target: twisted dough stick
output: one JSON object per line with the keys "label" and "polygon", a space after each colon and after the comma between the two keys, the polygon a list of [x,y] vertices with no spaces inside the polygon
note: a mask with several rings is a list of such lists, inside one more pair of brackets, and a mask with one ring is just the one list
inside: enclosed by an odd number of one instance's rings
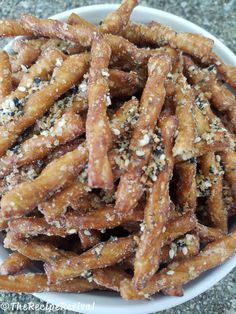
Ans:
{"label": "twisted dough stick", "polygon": [[111,131],[109,125],[108,118],[106,114],[107,106],[109,106],[108,71],[108,67],[111,53],[111,49],[104,39],[100,36],[95,36],[93,40],[91,51],[91,64],[89,74],[89,79],[88,100],[89,106],[86,123],[86,138],[89,152],[88,171],[88,183],[90,187],[94,187],[106,189],[111,189],[113,186],[113,178],[111,166],[107,154],[112,142]]}
{"label": "twisted dough stick", "polygon": [[148,65],[149,76],[141,98],[140,107],[140,116],[133,133],[130,145],[132,152],[132,162],[129,163],[126,173],[121,177],[117,192],[115,210],[122,212],[127,212],[132,209],[142,194],[142,186],[140,179],[143,171],[142,169],[148,162],[151,152],[150,140],[158,117],[163,106],[165,95],[164,82],[166,76],[170,70],[171,62],[168,56],[162,55],[163,56],[150,58]]}
{"label": "twisted dough stick", "polygon": [[103,21],[102,25],[99,28],[100,31],[104,33],[120,34],[128,23],[130,16],[134,8],[138,3],[138,0],[126,0],[121,3],[121,4],[119,8],[115,11],[107,15]]}
{"label": "twisted dough stick", "polygon": [[152,22],[148,25],[141,24],[135,23],[130,21],[127,26],[122,35],[130,41],[136,44],[163,46],[164,45],[169,45],[173,48],[177,48],[183,51],[188,54],[192,55],[203,60],[207,60],[211,54],[214,42],[210,39],[202,36],[198,34],[187,33],[181,32],[178,33],[169,26],[163,25],[157,22]]}

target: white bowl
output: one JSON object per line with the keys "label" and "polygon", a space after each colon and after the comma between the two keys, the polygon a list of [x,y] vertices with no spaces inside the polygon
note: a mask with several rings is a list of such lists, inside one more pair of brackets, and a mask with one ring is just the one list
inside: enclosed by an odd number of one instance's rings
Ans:
{"label": "white bowl", "polygon": [[[104,314],[129,314],[132,312],[136,314],[145,314],[162,310],[168,309],[183,303],[199,295],[211,287],[228,274],[236,265],[236,255],[222,265],[212,270],[206,272],[198,278],[185,286],[184,291],[184,297],[173,297],[157,295],[148,301],[128,301],[124,300],[117,294],[110,292],[96,292],[77,294],[55,293],[38,293],[33,295],[45,301],[71,310],[85,313]],[[145,23],[155,20],[159,21],[172,27],[178,31],[183,31],[199,33],[214,40],[215,44],[215,51],[225,62],[236,66],[236,57],[231,50],[226,47],[225,45],[212,35],[200,27],[182,18],[166,12],[146,7],[138,6],[134,11],[131,18],[134,20]],[[73,11],[93,23],[99,23],[108,13],[117,9],[118,5],[106,4],[102,5],[95,5],[83,7],[67,11],[53,16],[54,19],[65,20]],[[0,246],[0,261],[6,258],[8,253],[4,248]],[[4,49],[11,52],[12,41]],[[82,307],[91,304],[91,310]],[[92,306],[94,302],[94,307]]]}

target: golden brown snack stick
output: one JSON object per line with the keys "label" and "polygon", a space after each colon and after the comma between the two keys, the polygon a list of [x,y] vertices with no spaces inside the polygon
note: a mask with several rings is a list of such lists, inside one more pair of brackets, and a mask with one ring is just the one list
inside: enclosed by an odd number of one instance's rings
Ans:
{"label": "golden brown snack stick", "polygon": [[0,20],[0,37],[6,37],[25,36],[32,36],[33,34],[31,30],[30,29],[26,30],[19,21],[15,20]]}
{"label": "golden brown snack stick", "polygon": [[213,226],[220,229],[224,232],[227,232],[228,228],[228,220],[227,213],[223,199],[223,195],[222,191],[223,187],[223,172],[219,163],[220,162],[216,160],[217,156],[213,153],[208,153],[200,158],[200,163],[202,174],[206,177],[210,179],[211,185],[209,189],[210,194],[207,199],[207,211],[210,220]]}
{"label": "golden brown snack stick", "polygon": [[224,152],[221,154],[222,162],[225,172],[225,176],[228,182],[231,189],[232,195],[235,203],[236,201],[236,152],[234,151],[227,151],[229,152]]}
{"label": "golden brown snack stick", "polygon": [[[39,204],[43,202],[47,198],[61,188],[67,186],[74,181],[74,180],[82,170],[87,160],[88,156],[87,149],[80,145],[78,148],[53,161],[49,164],[47,166],[36,179],[31,182],[26,182],[21,184],[14,188],[3,196],[1,202],[1,206],[4,217],[8,218],[13,216],[18,217],[27,213],[34,209]],[[57,176],[54,176],[56,172]]]}
{"label": "golden brown snack stick", "polygon": [[196,174],[197,167],[195,159],[190,159],[189,161],[180,162],[175,165],[175,173],[177,177],[176,192],[176,198],[177,204],[180,208],[181,210],[186,211],[190,209],[194,211],[195,211],[197,203],[197,197]]}
{"label": "golden brown snack stick", "polygon": [[82,17],[74,13],[72,13],[68,18],[67,23],[71,25],[83,25],[94,30],[95,31],[99,30],[97,29],[99,28],[95,25],[82,18]]}
{"label": "golden brown snack stick", "polygon": [[109,266],[111,267],[107,267],[104,269],[97,269],[93,271],[92,279],[98,284],[111,290],[118,292],[120,291],[120,282],[125,279],[132,277],[121,268],[123,267],[115,266]]}
{"label": "golden brown snack stick", "polygon": [[69,89],[83,76],[87,69],[88,65],[88,54],[82,54],[80,55],[74,55],[69,57],[63,62],[62,66],[58,70],[56,74],[55,79],[52,84],[47,85],[30,96],[23,108],[23,115],[19,116],[17,120],[11,121],[5,125],[0,127],[1,136],[0,139],[1,148],[0,151],[0,155],[3,155],[6,151],[15,141],[23,131],[35,123],[36,120],[40,118],[48,111],[55,101],[57,99]]}
{"label": "golden brown snack stick", "polygon": [[196,216],[190,211],[188,211],[188,212],[178,217],[177,217],[167,223],[166,227],[166,231],[164,233],[164,244],[168,244],[172,242],[176,239],[189,232],[196,228],[197,221]]}
{"label": "golden brown snack stick", "polygon": [[31,66],[37,60],[41,53],[41,50],[30,45],[26,44],[25,45],[16,55],[11,57],[11,62],[12,72],[15,73],[23,69],[27,69],[27,67]]}
{"label": "golden brown snack stick", "polygon": [[120,70],[114,69],[110,69],[109,72],[109,86],[111,97],[133,96],[138,90],[139,90],[140,86],[139,78],[137,73],[132,71],[129,72],[125,72]]}
{"label": "golden brown snack stick", "polygon": [[171,64],[169,57],[165,55],[161,55],[163,56],[150,58],[148,65],[149,76],[145,87],[143,91],[140,103],[140,116],[133,132],[130,144],[130,148],[132,152],[132,162],[129,163],[126,173],[121,177],[117,192],[115,210],[122,212],[127,212],[132,209],[139,199],[142,194],[142,186],[140,179],[143,171],[142,169],[148,162],[151,152],[150,140],[156,124],[156,121],[161,111],[164,101],[165,95],[164,82],[166,76],[170,70]]}
{"label": "golden brown snack stick", "polygon": [[220,238],[224,235],[224,233],[221,229],[213,228],[215,227],[210,227],[203,225],[198,222],[196,228],[196,230],[200,238],[201,242],[207,243],[210,242],[214,241]]}
{"label": "golden brown snack stick", "polygon": [[178,118],[179,122],[177,138],[175,140],[175,144],[173,148],[173,154],[175,157],[180,156],[182,160],[186,160],[194,156],[195,127],[195,123],[194,118],[192,113],[192,109],[194,102],[194,93],[190,85],[187,84],[186,79],[183,74],[179,74],[176,81],[176,93],[174,98],[174,102],[176,107],[176,115]]}
{"label": "golden brown snack stick", "polygon": [[133,253],[136,245],[132,235],[128,237],[120,238],[114,240],[110,240],[106,242],[102,242],[97,245],[79,256],[72,258],[67,259],[63,258],[53,263],[47,264],[45,266],[45,271],[47,275],[49,282],[52,283],[59,281],[63,281],[77,277],[82,273],[87,270],[91,270],[95,269],[102,268],[113,265],[127,257]]}
{"label": "golden brown snack stick", "polygon": [[84,229],[86,230],[78,230],[78,235],[80,239],[82,249],[85,250],[86,250],[96,245],[101,242],[100,232],[97,230],[88,230]]}
{"label": "golden brown snack stick", "polygon": [[64,40],[68,40],[79,44],[83,47],[88,47],[91,45],[92,37],[92,30],[86,27],[82,26],[77,26],[79,25],[73,26],[69,25],[61,21],[49,19],[40,19],[32,15],[28,14],[24,14],[21,18],[21,23],[26,30],[30,30],[33,35],[46,37],[53,38],[59,38]]}
{"label": "golden brown snack stick", "polygon": [[142,289],[150,279],[159,267],[161,248],[163,245],[163,238],[166,227],[165,226],[169,218],[170,214],[169,180],[171,179],[173,170],[173,158],[172,151],[175,131],[176,133],[177,123],[175,117],[171,116],[162,117],[160,125],[163,139],[166,162],[162,169],[157,169],[160,171],[151,188],[151,190],[147,198],[147,202],[144,211],[144,229],[140,239],[136,253],[134,265],[134,284],[137,289]]}
{"label": "golden brown snack stick", "polygon": [[236,232],[232,232],[232,233],[221,238],[215,241],[210,243],[196,256],[187,259],[178,263],[171,264],[160,272],[153,276],[153,277],[145,288],[141,291],[137,291],[135,290],[131,280],[124,280],[121,284],[120,288],[122,297],[129,299],[142,299],[149,296],[154,294],[163,289],[171,287],[181,286],[194,279],[198,276],[205,271],[213,268],[217,266],[222,263],[233,255],[235,251],[236,247]]}
{"label": "golden brown snack stick", "polygon": [[91,64],[89,74],[89,78],[88,101],[89,105],[86,123],[86,138],[89,152],[88,171],[88,183],[90,187],[109,189],[113,188],[113,176],[107,153],[111,145],[112,138],[111,137],[111,131],[109,126],[107,114],[106,115],[107,108],[110,104],[110,101],[108,85],[108,67],[111,53],[111,49],[104,39],[100,36],[94,36],[91,51]]}
{"label": "golden brown snack stick", "polygon": [[0,275],[0,291],[3,291],[19,293],[23,293],[50,292],[48,291],[55,292],[61,292],[74,293],[90,291],[95,289],[99,289],[99,286],[94,282],[89,282],[87,279],[79,277],[75,279],[70,281],[66,281],[65,283],[58,283],[51,285],[47,283],[47,277],[45,274],[29,273],[27,274],[22,274],[11,276],[13,275]]}
{"label": "golden brown snack stick", "polygon": [[12,275],[16,274],[25,269],[31,264],[31,260],[26,257],[20,253],[18,252],[14,252],[10,254],[9,255],[9,256],[4,260],[0,266],[0,274],[3,275]]}
{"label": "golden brown snack stick", "polygon": [[148,25],[140,24],[132,22],[129,22],[126,28],[122,34],[126,38],[130,41],[140,45],[154,45],[158,46],[169,45],[173,48],[178,48],[186,53],[201,59],[207,60],[212,50],[214,42],[210,39],[202,36],[198,34],[187,33],[181,32],[178,33],[169,26],[163,25],[157,22],[152,22]]}
{"label": "golden brown snack stick", "polygon": [[228,83],[232,88],[236,89],[236,67],[231,65],[226,64],[213,52],[212,51],[211,58],[211,62],[214,63],[217,68],[218,71],[221,75],[224,81]]}
{"label": "golden brown snack stick", "polygon": [[61,118],[56,121],[54,126],[49,130],[49,134],[45,135],[35,135],[21,144],[17,153],[17,154],[3,156],[0,160],[0,167],[1,165],[0,175],[4,176],[14,169],[13,168],[22,166],[44,158],[56,147],[67,142],[72,140],[80,135],[85,132],[85,127],[84,122],[81,117],[76,114],[72,112],[66,112]]}
{"label": "golden brown snack stick", "polygon": [[138,3],[138,0],[124,0],[116,11],[110,13],[104,18],[103,22],[99,28],[99,30],[105,33],[120,34],[126,26],[129,20],[131,14],[133,10]]}
{"label": "golden brown snack stick", "polygon": [[[32,217],[21,217],[23,218],[18,218],[9,222],[9,230],[10,228],[12,234],[17,238],[32,237],[39,235],[56,236],[64,237],[69,234],[70,234],[70,231],[65,229],[66,228],[60,228],[53,225],[47,223],[44,218]],[[76,229],[75,232],[73,229],[73,233],[76,233]]]}
{"label": "golden brown snack stick", "polygon": [[74,212],[70,212],[65,215],[65,223],[66,229],[77,229],[75,230],[84,229],[107,229],[116,227],[128,221],[142,221],[143,217],[143,210],[139,208],[135,209],[130,213],[124,216],[114,212],[114,207],[106,206],[107,207],[102,207],[84,215],[75,211]]}
{"label": "golden brown snack stick", "polygon": [[11,93],[13,87],[12,85],[11,66],[7,52],[0,50],[0,93],[0,101],[2,101],[4,97],[5,97]]}
{"label": "golden brown snack stick", "polygon": [[70,258],[71,257],[77,256],[77,254],[73,252],[60,250],[56,247],[53,244],[41,241],[38,239],[34,239],[26,240],[18,239],[14,236],[16,235],[10,231],[4,240],[4,247],[16,251],[33,261],[53,262],[61,258],[66,257]]}

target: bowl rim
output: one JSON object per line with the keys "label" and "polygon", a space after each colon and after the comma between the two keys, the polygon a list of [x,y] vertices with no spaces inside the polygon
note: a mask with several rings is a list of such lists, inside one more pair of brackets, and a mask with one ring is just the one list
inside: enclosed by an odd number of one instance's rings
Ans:
{"label": "bowl rim", "polygon": [[[115,314],[120,314],[121,309],[124,314],[129,314],[131,310],[134,310],[136,314],[145,314],[168,309],[184,303],[192,299],[206,291],[223,278],[236,266],[236,255],[235,255],[223,264],[202,274],[201,276],[185,286],[185,293],[183,297],[158,296],[149,301],[125,301],[117,305],[115,301],[122,298],[118,297],[114,298],[114,304],[106,304],[106,300],[109,296],[98,295],[99,298],[104,301],[104,304],[96,304],[93,310],[83,310],[83,313],[109,314],[111,311]],[[168,12],[149,7],[139,6],[134,9],[134,11],[130,17],[136,20],[135,16],[141,13],[142,15],[151,14],[156,15],[156,19],[161,20],[161,17],[167,21],[166,23],[173,21],[184,29],[185,28],[191,29],[190,32],[199,33],[214,40],[215,46],[215,50],[222,58],[226,62],[236,66],[236,55],[218,39],[206,30],[195,24],[183,18]],[[83,302],[78,302],[81,298],[90,303],[94,293],[78,294],[69,294],[77,296],[77,302],[72,301],[71,303],[61,302],[63,299],[68,300],[68,294],[62,293],[50,293],[33,293],[34,296],[46,302],[69,309],[68,305],[75,305],[79,303],[83,304]],[[82,16],[97,11],[104,11],[103,15],[116,9],[120,4],[96,4],[67,10],[49,17],[50,18],[64,20],[73,12],[74,12]],[[12,39],[4,48],[7,52],[12,52],[11,46],[15,39]],[[0,246],[0,261],[3,261],[3,258],[7,250]],[[71,310],[80,312],[82,311],[75,306]],[[18,36],[16,39],[21,37],[23,36]]]}

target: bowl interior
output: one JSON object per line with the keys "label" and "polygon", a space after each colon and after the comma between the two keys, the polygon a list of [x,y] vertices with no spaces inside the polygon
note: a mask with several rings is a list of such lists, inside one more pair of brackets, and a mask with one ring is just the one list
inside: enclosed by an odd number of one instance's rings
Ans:
{"label": "bowl interior", "polygon": [[[75,311],[86,313],[92,312],[98,314],[120,314],[120,312],[127,314],[131,312],[138,314],[144,314],[158,311],[170,308],[185,302],[204,292],[220,280],[236,266],[236,255],[224,264],[212,270],[206,272],[185,287],[185,293],[183,297],[168,297],[159,295],[154,297],[149,301],[127,301],[122,299],[118,294],[110,292],[94,292],[83,294],[49,293],[33,294],[37,297],[47,302]],[[146,23],[152,20],[156,20],[162,23],[169,25],[178,31],[184,31],[188,32],[199,33],[207,37],[212,38],[215,42],[215,47],[214,49],[225,62],[236,66],[236,56],[222,43],[208,32],[196,25],[184,19],[163,11],[145,7],[139,6],[134,11],[131,18],[136,21]],[[108,5],[96,5],[79,8],[67,11],[56,15],[51,18],[57,18],[64,21],[73,11],[93,23],[97,24],[110,12],[116,9],[118,5]],[[8,255],[8,252],[0,245],[0,262]],[[4,49],[11,52],[12,41]]]}

